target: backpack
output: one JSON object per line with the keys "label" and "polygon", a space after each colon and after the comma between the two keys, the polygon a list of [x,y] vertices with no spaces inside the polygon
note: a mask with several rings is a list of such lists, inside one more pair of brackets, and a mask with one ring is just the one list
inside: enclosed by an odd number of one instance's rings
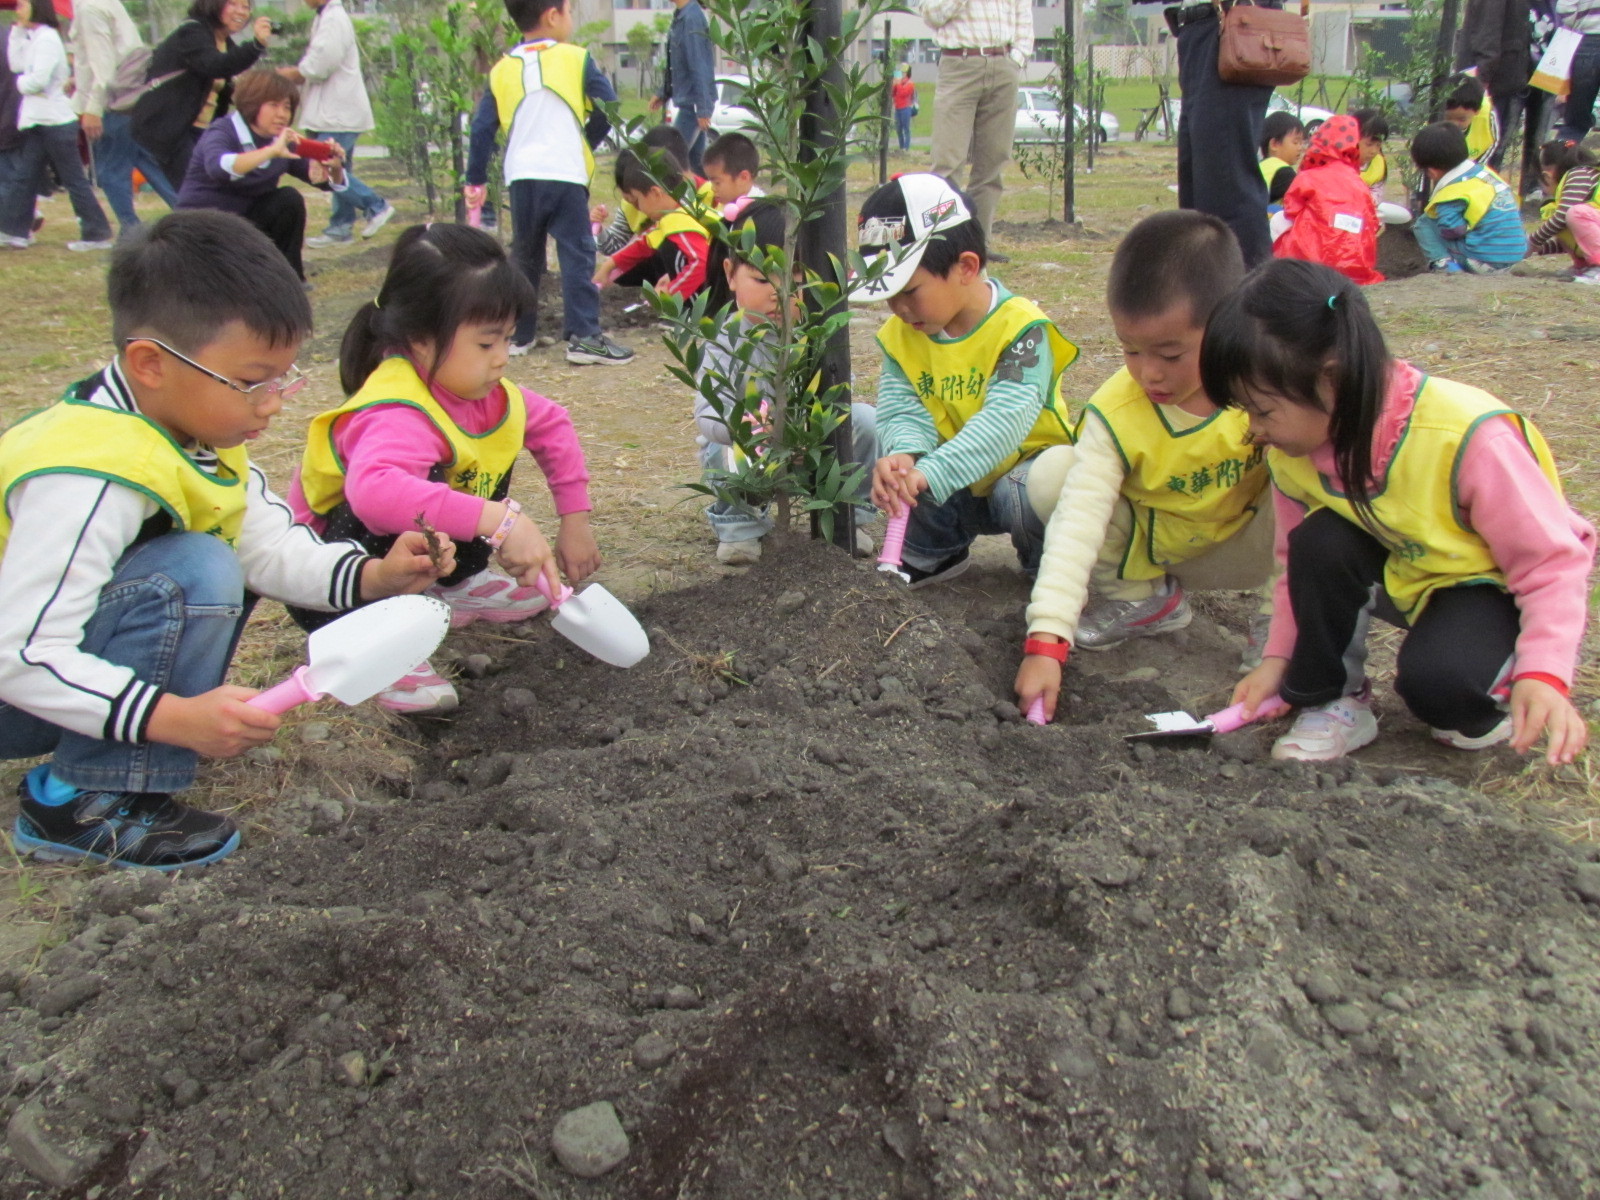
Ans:
{"label": "backpack", "polygon": [[124,112],[131,110],[144,95],[183,73],[183,68],[152,79],[147,78],[153,53],[150,47],[140,44],[132,48],[118,64],[108,85],[105,107],[107,111]]}

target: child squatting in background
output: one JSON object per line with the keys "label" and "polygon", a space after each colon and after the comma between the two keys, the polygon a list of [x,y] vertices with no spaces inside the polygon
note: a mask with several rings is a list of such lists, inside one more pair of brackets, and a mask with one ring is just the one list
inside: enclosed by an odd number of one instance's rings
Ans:
{"label": "child squatting in background", "polygon": [[1498,114],[1482,83],[1474,77],[1468,76],[1462,78],[1444,100],[1443,121],[1457,128],[1463,135],[1468,156],[1477,163],[1487,166],[1500,142],[1502,132]]}
{"label": "child squatting in background", "polygon": [[[543,610],[558,586],[557,566],[575,584],[599,568],[600,554],[589,527],[588,472],[570,417],[563,407],[502,377],[517,321],[534,299],[531,286],[491,235],[469,227],[438,223],[408,228],[398,237],[379,297],[356,311],[340,348],[340,382],[349,399],[312,419],[300,472],[290,495],[296,518],[329,537],[348,537],[376,550],[424,522],[452,547],[456,566],[431,592],[451,607],[451,625],[518,621]],[[560,521],[554,555],[540,530],[509,494],[513,463],[525,446],[544,472]],[[413,713],[451,709],[459,702],[454,687],[426,663],[376,697],[388,709]],[[291,615],[308,630],[321,623],[314,614],[291,608]],[[488,569],[491,556],[512,578]]]}
{"label": "child squatting in background", "polygon": [[1594,556],[1594,529],[1566,504],[1548,447],[1533,425],[1481,389],[1426,375],[1390,354],[1362,293],[1345,278],[1316,264],[1281,259],[1255,273],[1212,314],[1200,363],[1207,395],[1247,412],[1253,440],[1267,447],[1275,490],[1280,577],[1265,658],[1233,694],[1251,717],[1275,694],[1302,711],[1271,751],[1276,759],[1335,760],[1369,743],[1378,735],[1364,663],[1368,624],[1375,614],[1406,630],[1397,658],[1396,693],[1442,744],[1472,751],[1508,740],[1521,753],[1546,736],[1550,763],[1571,762],[1587,741],[1586,724],[1569,697],[1587,613],[1587,579]]}
{"label": "child squatting in background", "polygon": [[[788,212],[780,202],[757,200],[744,209],[731,226],[727,242],[714,247],[708,312],[721,312],[730,302],[733,307],[717,336],[705,344],[694,411],[702,467],[709,475],[736,469],[738,452],[728,422],[740,404],[744,405],[742,420],[764,423],[763,414],[781,381],[773,378],[775,359],[769,339],[776,331],[780,292],[753,257],[781,253],[785,239]],[[760,560],[763,538],[774,526],[769,516],[748,506],[717,498],[705,511],[718,540],[717,560],[727,565],[748,565]],[[878,459],[875,407],[860,402],[850,405],[854,461],[869,468]],[[860,556],[872,552],[872,540],[857,528],[854,550]],[[870,472],[863,472],[858,499],[864,506],[870,497]],[[858,509],[858,524],[875,519],[877,514],[870,509]],[[718,140],[705,154],[705,163],[711,172]],[[747,230],[755,236],[751,249],[743,249],[742,242]],[[791,397],[791,402],[815,402],[807,395]]]}
{"label": "child squatting in background", "polygon": [[1494,171],[1472,159],[1460,128],[1448,122],[1439,122],[1419,131],[1412,143],[1412,159],[1428,178],[1433,188],[1413,228],[1420,251],[1429,259],[1432,270],[1454,273],[1490,274],[1506,271],[1526,256],[1527,242],[1515,193]]}
{"label": "child squatting in background", "polygon": [[1358,284],[1378,283],[1385,278],[1376,268],[1379,221],[1370,189],[1361,179],[1359,168],[1360,127],[1353,116],[1337,115],[1328,119],[1314,134],[1300,170],[1284,197],[1283,214],[1291,226],[1273,245],[1273,256],[1320,262],[1344,273]]}
{"label": "child squatting in background", "polygon": [[1542,222],[1529,236],[1530,254],[1570,253],[1572,260],[1572,281],[1579,284],[1600,285],[1600,174],[1595,157],[1580,145],[1565,141],[1550,141],[1541,146],[1540,159],[1545,193],[1549,198],[1540,211]]}
{"label": "child squatting in background", "polygon": [[1269,207],[1280,203],[1295,177],[1296,168],[1305,151],[1306,143],[1304,126],[1300,119],[1289,112],[1275,111],[1267,115],[1262,128],[1260,169],[1268,190]]}
{"label": "child squatting in background", "polygon": [[378,598],[423,590],[452,565],[448,546],[438,566],[430,561],[421,532],[399,536],[381,560],[347,543],[328,544],[292,517],[245,451],[303,382],[294,361],[313,319],[298,277],[266,236],[237,215],[200,210],[173,213],[132,233],[113,255],[107,287],[115,355],[106,369],[72,386],[64,399],[10,427],[0,444],[0,684],[0,758],[51,757],[23,779],[12,842],[20,853],[167,870],[217,861],[239,845],[239,830],[228,816],[197,810],[172,797],[193,784],[199,756],[231,757],[272,740],[281,718],[245,702],[256,693],[223,681],[256,595],[332,614]]}
{"label": "child squatting in background", "polygon": [[760,168],[759,152],[754,142],[743,133],[729,132],[718,137],[704,152],[703,163],[718,214],[724,222],[731,224],[751,202],[765,195],[764,191],[755,181]]}
{"label": "child squatting in background", "polygon": [[1388,173],[1388,166],[1384,146],[1390,131],[1387,119],[1380,110],[1374,108],[1358,109],[1351,114],[1357,122],[1360,130],[1359,163],[1362,182],[1368,186],[1375,205],[1384,203]]}
{"label": "child squatting in background", "polygon": [[1209,314],[1244,276],[1243,258],[1234,235],[1220,219],[1188,209],[1148,216],[1130,230],[1113,255],[1106,301],[1125,364],[1093,394],[1079,420],[1076,445],[1047,448],[1039,457],[1028,480],[1035,508],[1048,520],[1039,571],[1027,612],[1028,638],[1015,684],[1024,711],[1042,694],[1047,716],[1053,716],[1069,649],[1105,650],[1128,640],[1186,627],[1192,616],[1181,579],[1201,588],[1254,588],[1265,584],[1271,569],[1271,518],[1263,451],[1248,446],[1246,414],[1214,405],[1200,384],[1200,346]]}
{"label": "child squatting in background", "polygon": [[[594,205],[590,212],[600,256],[610,256],[630,242],[650,222],[647,217],[624,199],[618,202],[616,216],[610,216],[609,206],[603,203]],[[635,152],[653,149],[669,151],[680,164],[688,162],[688,146],[684,137],[672,124],[659,124],[648,129],[639,139]],[[707,179],[691,174],[695,187],[695,207],[698,215],[709,213],[716,205],[713,186]]]}
{"label": "child squatting in background", "polygon": [[705,287],[710,246],[705,224],[677,198],[691,189],[688,171],[670,150],[656,149],[649,151],[649,164],[631,149],[618,153],[614,172],[616,187],[623,200],[644,215],[646,222],[635,237],[613,255],[600,258],[592,282],[601,289],[612,284],[628,287],[652,285],[658,290],[688,301]]}
{"label": "child squatting in background", "polygon": [[872,500],[892,517],[910,506],[902,563],[913,589],[956,577],[970,566],[969,547],[978,535],[1009,533],[1025,573],[1038,569],[1044,526],[1027,498],[1026,479],[1040,450],[1072,441],[1065,406],[1058,393],[1058,376],[1078,353],[1037,305],[1013,294],[986,274],[986,240],[967,200],[938,175],[908,173],[880,187],[863,202],[858,221],[858,247],[868,259],[887,254],[887,269],[856,286],[856,299],[886,301],[892,313],[877,336],[884,355],[878,393],[878,428],[882,454],[874,469]]}

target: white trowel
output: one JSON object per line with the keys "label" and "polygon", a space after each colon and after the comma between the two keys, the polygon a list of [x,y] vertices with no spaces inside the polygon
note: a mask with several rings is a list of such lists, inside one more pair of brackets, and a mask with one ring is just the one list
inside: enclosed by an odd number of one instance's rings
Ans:
{"label": "white trowel", "polygon": [[1233,732],[1253,722],[1278,716],[1287,711],[1288,707],[1276,694],[1260,702],[1255,717],[1247,720],[1244,715],[1245,706],[1242,702],[1200,720],[1183,710],[1151,714],[1145,716],[1156,728],[1150,731],[1124,735],[1124,741],[1157,741],[1173,739],[1205,737]]}
{"label": "white trowel", "polygon": [[631,667],[649,654],[649,637],[633,614],[603,586],[592,583],[579,594],[564,586],[553,596],[545,578],[541,573],[534,586],[550,600],[551,623],[554,630],[591,655],[611,665],[624,668]]}

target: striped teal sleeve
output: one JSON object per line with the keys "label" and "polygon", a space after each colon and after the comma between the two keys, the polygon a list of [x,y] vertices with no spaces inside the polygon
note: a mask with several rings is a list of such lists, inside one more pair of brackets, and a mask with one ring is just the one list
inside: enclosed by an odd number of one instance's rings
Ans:
{"label": "striped teal sleeve", "polygon": [[885,355],[878,386],[877,403],[877,425],[881,454],[885,456],[896,454],[926,455],[938,447],[938,434],[931,415],[918,396],[905,373],[893,359]]}
{"label": "striped teal sleeve", "polygon": [[981,408],[954,437],[921,459],[918,464],[936,501],[943,504],[957,491],[984,478],[1015,454],[1042,412],[1053,377],[1053,361],[1044,325],[1037,325],[1023,332],[998,358]]}

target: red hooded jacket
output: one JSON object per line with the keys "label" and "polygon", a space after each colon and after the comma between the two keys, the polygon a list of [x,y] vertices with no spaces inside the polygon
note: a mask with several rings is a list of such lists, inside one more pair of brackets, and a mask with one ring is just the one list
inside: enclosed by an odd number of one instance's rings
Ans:
{"label": "red hooded jacket", "polygon": [[1284,214],[1293,225],[1274,245],[1274,256],[1319,262],[1341,272],[1360,285],[1382,282],[1385,278],[1376,268],[1379,222],[1371,192],[1359,175],[1359,126],[1352,116],[1341,115],[1330,118],[1316,131],[1298,173],[1283,200]]}

